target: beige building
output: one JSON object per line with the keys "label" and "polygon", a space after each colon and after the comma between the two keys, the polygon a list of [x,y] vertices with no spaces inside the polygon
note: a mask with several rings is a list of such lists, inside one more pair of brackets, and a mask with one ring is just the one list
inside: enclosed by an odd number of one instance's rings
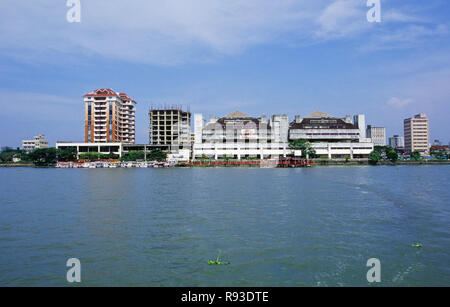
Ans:
{"label": "beige building", "polygon": [[22,143],[22,148],[25,150],[31,151],[35,149],[47,148],[49,147],[48,143],[49,142],[45,140],[45,136],[43,135],[37,135],[39,136],[35,136],[34,139],[30,140],[23,140]]}
{"label": "beige building", "polygon": [[136,102],[124,93],[119,93],[109,89],[98,89],[84,95],[85,111],[85,143],[103,143],[114,142],[135,144],[135,118]]}
{"label": "beige building", "polygon": [[404,120],[404,132],[405,152],[409,154],[417,150],[423,155],[429,155],[430,142],[429,141],[429,121],[426,115],[421,113],[414,116],[415,117],[409,118]]}
{"label": "beige building", "polygon": [[367,138],[370,138],[374,144],[374,146],[386,146],[386,131],[385,127],[376,127],[369,125],[367,127],[366,134]]}

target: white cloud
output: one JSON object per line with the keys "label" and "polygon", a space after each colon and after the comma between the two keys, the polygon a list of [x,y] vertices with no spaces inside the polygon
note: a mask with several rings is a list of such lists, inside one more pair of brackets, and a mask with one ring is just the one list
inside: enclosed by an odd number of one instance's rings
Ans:
{"label": "white cloud", "polygon": [[387,101],[387,105],[391,107],[398,108],[403,108],[411,104],[412,100],[411,98],[404,98],[392,97]]}
{"label": "white cloud", "polygon": [[367,9],[364,1],[354,0],[336,0],[325,8],[320,15],[317,20],[319,27],[315,33],[320,37],[341,37],[351,35],[362,31],[368,28],[369,25],[366,19],[366,13]]}
{"label": "white cloud", "polygon": [[[43,59],[53,59],[64,54],[71,58],[87,54],[142,63],[171,64],[211,61],[218,57],[237,54],[255,46],[266,44],[297,43],[309,44],[334,39],[353,37],[375,27],[366,20],[367,9],[365,0],[286,0],[282,1],[264,0],[192,0],[188,1],[170,0],[159,1],[153,0],[81,0],[81,23],[67,23],[66,14],[69,9],[64,1],[44,0],[1,0],[0,5],[2,16],[0,23],[0,54],[6,55],[30,62]],[[380,39],[381,43],[374,46],[394,44],[398,39],[425,37],[444,32],[445,28],[429,28],[422,26],[422,28],[408,28],[399,33],[386,31]],[[416,20],[410,14],[397,10],[387,11],[386,20],[401,22],[412,22]]]}

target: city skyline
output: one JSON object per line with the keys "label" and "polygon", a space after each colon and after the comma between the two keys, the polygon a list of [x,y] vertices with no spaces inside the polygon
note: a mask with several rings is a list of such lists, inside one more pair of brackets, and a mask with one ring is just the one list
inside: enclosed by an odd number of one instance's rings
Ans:
{"label": "city skyline", "polygon": [[[268,1],[239,3],[235,1],[197,1],[189,7],[170,1],[160,7],[151,1],[128,4],[114,2],[103,8],[101,16],[95,15],[103,1],[82,1],[81,23],[68,23],[65,18],[68,9],[63,1],[59,6],[43,0],[30,3],[23,1],[5,2],[0,5],[5,16],[0,27],[1,112],[0,117],[5,133],[0,136],[0,146],[20,147],[21,140],[43,133],[52,146],[58,141],[82,141],[84,137],[82,126],[84,120],[83,95],[96,88],[108,88],[125,92],[139,102],[136,108],[136,143],[148,143],[148,110],[152,105],[171,104],[190,106],[192,114],[223,116],[236,110],[255,116],[278,114],[288,114],[290,121],[297,115],[306,116],[317,109],[340,118],[348,114],[366,114],[366,124],[385,127],[387,137],[397,134],[403,136],[403,120],[420,113],[426,113],[430,121],[430,140],[438,139],[447,144],[449,140],[446,118],[449,111],[450,90],[447,85],[450,81],[450,45],[448,25],[449,5],[444,1],[382,1],[381,23],[369,23],[366,19],[366,0],[314,1],[288,1],[281,4]],[[132,22],[113,23],[118,12],[135,16]]]}

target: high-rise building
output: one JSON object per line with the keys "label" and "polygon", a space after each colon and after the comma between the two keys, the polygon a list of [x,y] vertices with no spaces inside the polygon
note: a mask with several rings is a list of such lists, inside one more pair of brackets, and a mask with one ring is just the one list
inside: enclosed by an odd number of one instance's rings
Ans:
{"label": "high-rise building", "polygon": [[84,95],[85,109],[85,143],[98,143],[117,142],[135,144],[135,118],[136,102],[124,93],[116,92],[110,89],[98,89]]}
{"label": "high-rise building", "polygon": [[399,136],[400,135],[394,135],[394,136],[389,138],[389,146],[393,148],[393,149],[404,148],[404,138]]}
{"label": "high-rise building", "polygon": [[430,146],[429,137],[429,121],[426,115],[421,113],[414,116],[415,117],[404,119],[404,124],[405,152],[411,153],[417,150],[423,155],[428,155]]}
{"label": "high-rise building", "polygon": [[47,148],[49,147],[48,143],[49,142],[45,140],[45,136],[41,134],[42,135],[35,136],[34,139],[30,140],[23,140],[22,143],[22,148],[25,150],[30,151],[36,149]]}
{"label": "high-rise building", "polygon": [[374,127],[368,124],[366,132],[367,137],[372,139],[372,141],[374,144],[374,146],[386,146],[386,129],[383,127]]}
{"label": "high-rise building", "polygon": [[154,145],[161,145],[176,146],[180,148],[189,148],[191,145],[191,130],[190,126],[191,118],[191,113],[188,111],[184,111],[177,106],[166,108],[151,108],[149,111],[149,144]]}

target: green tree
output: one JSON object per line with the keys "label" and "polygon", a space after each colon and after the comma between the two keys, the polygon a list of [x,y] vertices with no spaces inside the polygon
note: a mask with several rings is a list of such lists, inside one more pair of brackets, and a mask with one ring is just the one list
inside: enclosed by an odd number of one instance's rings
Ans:
{"label": "green tree", "polygon": [[147,160],[151,161],[155,161],[162,162],[167,160],[167,153],[163,151],[160,149],[152,149],[150,153],[147,156]]}
{"label": "green tree", "polygon": [[57,162],[57,149],[55,148],[45,148],[43,149],[37,149],[28,154],[29,155],[34,164],[38,166],[47,166],[53,164]]}
{"label": "green tree", "polygon": [[69,148],[59,149],[58,148],[57,155],[58,161],[72,161],[76,159],[77,155],[77,149],[74,147],[67,147]]}
{"label": "green tree", "polygon": [[11,149],[3,151],[0,154],[0,159],[5,163],[9,163],[13,161],[13,158],[17,156],[18,155],[17,150],[14,150]]}
{"label": "green tree", "polygon": [[[129,151],[129,152],[122,156],[120,160],[123,161],[132,161],[143,160],[145,159],[145,155],[144,151]],[[149,159],[147,155],[147,160]]]}
{"label": "green tree", "polygon": [[378,163],[381,159],[382,161],[382,157],[379,151],[375,150],[371,152],[369,156],[369,163],[373,165],[379,164]]}
{"label": "green tree", "polygon": [[299,139],[297,140],[293,140],[289,142],[289,148],[293,150],[301,150],[301,156],[305,158],[306,157],[307,158],[311,156],[316,154],[316,151],[312,148],[310,143],[307,140],[303,139]]}
{"label": "green tree", "polygon": [[422,159],[421,155],[419,151],[416,150],[412,152],[410,156],[412,160],[417,161],[421,160]]}
{"label": "green tree", "polygon": [[393,149],[389,150],[386,154],[387,158],[391,161],[395,163],[398,159],[398,153],[394,150]]}

